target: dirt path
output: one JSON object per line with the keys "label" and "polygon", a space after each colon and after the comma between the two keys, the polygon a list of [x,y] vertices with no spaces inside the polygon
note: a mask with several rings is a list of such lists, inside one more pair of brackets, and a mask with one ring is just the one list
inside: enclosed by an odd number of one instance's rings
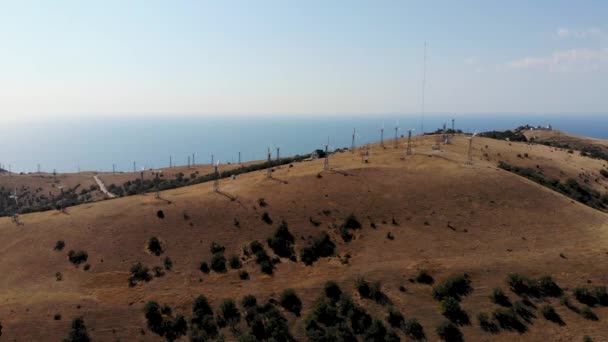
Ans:
{"label": "dirt path", "polygon": [[97,175],[95,175],[94,178],[101,191],[105,194],[110,198],[115,198],[116,196],[116,195],[108,191],[105,186],[103,182],[99,179]]}

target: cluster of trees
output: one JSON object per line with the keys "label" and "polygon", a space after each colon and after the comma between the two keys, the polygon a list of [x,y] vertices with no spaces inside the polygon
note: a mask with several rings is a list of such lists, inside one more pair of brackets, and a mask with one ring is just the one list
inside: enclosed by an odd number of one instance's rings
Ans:
{"label": "cluster of trees", "polygon": [[77,189],[81,186],[79,184],[71,188],[64,189],[58,194],[54,195],[50,193],[46,194],[41,193],[41,187],[33,191],[26,187],[21,187],[18,191],[19,200],[18,204],[9,196],[13,195],[14,188],[7,188],[0,185],[0,216],[9,216],[15,214],[24,214],[28,213],[52,210],[56,210],[92,201],[91,192],[98,190],[96,186],[82,189],[78,194]]}
{"label": "cluster of trees", "polygon": [[484,132],[479,134],[480,136],[495,139],[501,140],[518,141],[523,142],[527,141],[526,137],[519,131],[517,130],[513,131],[509,130],[504,130],[506,131],[492,131]]}
{"label": "cluster of trees", "polygon": [[[400,341],[399,337],[393,329],[389,327],[387,328],[381,320],[375,319],[362,307],[358,305],[346,294],[342,292],[338,285],[332,282],[329,282],[325,284],[324,292],[317,300],[313,308],[305,318],[305,328],[307,338],[311,341],[344,341],[362,339],[366,341]],[[424,339],[424,334],[422,330],[418,330],[423,336],[411,336],[417,339]],[[412,326],[416,325],[418,329],[422,329],[414,319]]]}
{"label": "cluster of trees", "polygon": [[604,211],[608,209],[608,195],[602,195],[597,191],[579,183],[576,179],[570,178],[565,182],[561,182],[556,179],[550,179],[535,170],[531,168],[524,168],[510,165],[500,160],[498,167],[527,178],[539,184],[549,188],[593,208]]}

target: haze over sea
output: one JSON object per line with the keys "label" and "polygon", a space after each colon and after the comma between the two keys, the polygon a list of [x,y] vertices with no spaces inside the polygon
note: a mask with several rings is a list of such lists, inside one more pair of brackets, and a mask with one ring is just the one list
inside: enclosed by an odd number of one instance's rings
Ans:
{"label": "haze over sea", "polygon": [[[11,165],[13,172],[35,172],[39,163],[44,172],[73,172],[80,170],[111,171],[114,163],[118,171],[133,171],[133,161],[140,167],[152,168],[169,166],[169,156],[173,157],[173,164],[186,164],[188,155],[195,153],[196,164],[209,163],[212,154],[223,162],[236,162],[240,151],[243,161],[264,159],[267,147],[280,147],[282,156],[308,153],[323,146],[329,136],[332,147],[350,147],[353,127],[358,131],[357,144],[379,141],[383,121],[385,126],[385,139],[394,138],[394,128],[397,121],[402,129],[399,134],[407,134],[406,129],[415,128],[415,135],[420,133],[420,115],[390,115],[370,114],[366,115],[291,116],[241,117],[167,115],[143,116],[124,118],[88,118],[84,120],[63,118],[54,120],[4,122],[0,126],[0,163],[6,166]],[[608,114],[505,114],[488,115],[478,114],[428,114],[424,121],[424,132],[434,131],[445,123],[451,126],[451,119],[455,118],[455,127],[466,132],[510,129],[524,124],[537,125],[551,124],[553,128],[585,136],[608,139]]]}

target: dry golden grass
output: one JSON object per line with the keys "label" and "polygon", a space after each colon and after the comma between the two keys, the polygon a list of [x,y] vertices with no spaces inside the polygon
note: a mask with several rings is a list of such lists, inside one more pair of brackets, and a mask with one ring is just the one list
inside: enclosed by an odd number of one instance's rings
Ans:
{"label": "dry golden grass", "polygon": [[[497,335],[485,334],[474,319],[479,311],[492,312],[496,306],[488,298],[492,288],[499,286],[507,290],[504,280],[508,273],[516,272],[533,277],[549,273],[564,290],[587,284],[608,284],[608,215],[573,201],[528,180],[495,167],[499,160],[530,165],[539,164],[546,174],[577,177],[579,173],[597,174],[603,162],[543,146],[476,138],[473,165],[466,164],[467,137],[457,137],[440,151],[431,150],[435,137],[415,138],[414,155],[405,157],[404,139],[398,149],[370,145],[369,163],[363,163],[358,153],[338,153],[330,157],[331,166],[341,172],[321,172],[323,160],[295,163],[293,167],[284,166],[273,173],[274,179],[265,179],[265,170],[242,175],[236,180],[222,180],[221,190],[237,197],[236,202],[212,191],[209,183],[162,192],[162,197],[170,202],[155,200],[152,194],[104,201],[70,208],[69,215],[51,212],[22,215],[23,226],[16,226],[7,218],[0,218],[0,321],[4,327],[2,338],[13,341],[59,340],[66,335],[71,318],[82,315],[93,340],[161,340],[147,329],[142,310],[148,299],[171,305],[178,312],[189,314],[193,299],[200,294],[208,296],[215,309],[223,299],[255,294],[260,301],[279,294],[284,288],[294,288],[302,300],[305,316],[327,280],[333,280],[377,317],[385,319],[387,308],[359,298],[354,289],[355,278],[361,276],[382,282],[385,294],[406,317],[417,317],[431,341],[437,340],[435,328],[443,319],[427,285],[409,283],[419,269],[426,268],[438,282],[459,271],[470,274],[475,291],[461,302],[474,324],[461,329],[467,341],[579,341],[587,334],[599,341],[608,340],[608,307],[594,309],[600,321],[590,322],[560,305],[557,299],[550,300],[567,325],[559,326],[546,320],[539,313],[526,334],[504,331]],[[209,246],[213,240],[226,246],[226,254],[240,253],[245,245],[256,239],[264,243],[282,219],[296,238],[296,252],[323,231],[327,231],[337,245],[338,257],[324,258],[309,267],[283,259],[273,276],[263,275],[252,259],[243,264],[252,279],[243,282],[234,269],[224,274],[203,274],[197,269],[200,260],[210,260]],[[172,258],[175,267],[163,277],[129,288],[127,282],[131,265],[139,261],[151,267],[161,264],[164,256]],[[363,226],[351,243],[344,243],[335,229],[350,212],[356,214]],[[66,254],[70,248],[88,251],[90,271],[69,264]],[[152,235],[162,240],[166,251],[159,258],[146,252],[146,242]],[[294,336],[304,340],[303,320],[287,313]],[[266,210],[275,222],[271,227],[260,220]],[[56,240],[66,241],[64,252],[53,251]],[[269,206],[260,209],[256,200],[263,197]],[[234,334],[225,328],[226,340],[235,340]],[[319,228],[309,223],[309,216],[321,222]],[[347,265],[339,261],[346,254],[352,255]],[[55,272],[63,273],[63,281],[55,281]],[[606,184],[604,179],[593,187],[601,190]],[[156,211],[163,210],[165,219],[157,219]],[[53,321],[54,314],[62,314],[63,320]],[[517,153],[528,153],[529,158],[518,158]],[[240,229],[233,225],[235,217],[240,223]],[[395,240],[385,238],[390,231]]]}

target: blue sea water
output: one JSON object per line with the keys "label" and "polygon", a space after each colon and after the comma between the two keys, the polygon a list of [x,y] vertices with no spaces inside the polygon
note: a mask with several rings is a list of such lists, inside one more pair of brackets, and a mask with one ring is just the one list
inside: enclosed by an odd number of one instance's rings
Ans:
{"label": "blue sea water", "polygon": [[[151,168],[168,166],[171,155],[175,164],[186,164],[188,156],[195,154],[196,163],[209,163],[212,155],[223,162],[237,162],[239,151],[243,161],[264,159],[267,147],[280,147],[282,156],[307,153],[324,145],[329,137],[331,146],[336,147],[350,147],[353,128],[357,130],[357,145],[380,140],[380,127],[385,126],[385,139],[393,138],[396,121],[402,129],[415,128],[417,135],[421,129],[421,115],[405,115],[339,115],[323,117],[317,116],[255,116],[230,117],[212,116],[199,117],[172,115],[145,117],[70,119],[45,120],[36,122],[18,121],[0,124],[0,164],[12,166],[12,171],[23,172],[35,172],[39,163],[43,171],[74,172],[79,169],[84,170],[111,171],[114,163],[118,171],[132,171],[135,160],[138,169],[142,167]],[[504,114],[444,114],[427,115],[424,120],[424,131],[432,131],[455,118],[455,127],[466,132],[510,129],[524,124],[539,125],[551,124],[554,128],[581,135],[608,139],[608,114]]]}

